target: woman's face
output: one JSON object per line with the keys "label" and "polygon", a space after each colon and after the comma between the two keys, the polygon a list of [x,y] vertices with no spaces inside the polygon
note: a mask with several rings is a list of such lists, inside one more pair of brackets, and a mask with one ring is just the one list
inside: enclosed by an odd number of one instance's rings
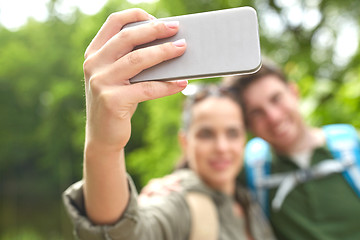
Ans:
{"label": "woman's face", "polygon": [[245,130],[241,110],[238,104],[228,97],[209,97],[197,103],[192,108],[192,119],[188,131],[182,138],[181,142],[190,166],[208,185],[221,191],[227,191],[234,186],[234,182],[242,166],[243,161],[243,153],[245,141]]}

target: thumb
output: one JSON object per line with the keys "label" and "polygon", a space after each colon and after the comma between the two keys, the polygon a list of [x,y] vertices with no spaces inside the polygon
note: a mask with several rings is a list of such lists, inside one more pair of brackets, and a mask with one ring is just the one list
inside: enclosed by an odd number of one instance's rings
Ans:
{"label": "thumb", "polygon": [[133,90],[131,90],[133,94],[130,96],[132,97],[131,101],[136,102],[141,102],[155,99],[167,96],[172,95],[181,91],[186,87],[188,83],[187,80],[179,80],[177,81],[167,81],[169,82],[161,81],[156,81],[142,82],[136,83],[131,86]]}

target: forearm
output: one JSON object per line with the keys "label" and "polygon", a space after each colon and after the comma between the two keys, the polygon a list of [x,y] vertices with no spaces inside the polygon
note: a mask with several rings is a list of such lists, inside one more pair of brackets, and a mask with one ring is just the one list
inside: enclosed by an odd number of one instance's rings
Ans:
{"label": "forearm", "polygon": [[96,224],[110,224],[116,222],[125,210],[129,197],[129,193],[124,158],[124,151],[111,151],[107,149],[99,149],[95,146],[86,146],[84,153],[84,192],[86,212],[91,221]]}

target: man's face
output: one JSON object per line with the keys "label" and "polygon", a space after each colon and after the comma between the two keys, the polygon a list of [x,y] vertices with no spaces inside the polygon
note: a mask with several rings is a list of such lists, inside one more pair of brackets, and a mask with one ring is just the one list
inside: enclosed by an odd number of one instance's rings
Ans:
{"label": "man's face", "polygon": [[296,87],[293,85],[285,83],[276,76],[270,75],[257,80],[248,86],[244,92],[243,97],[245,108],[245,114],[250,130],[257,136],[262,138],[270,143],[276,149],[280,151],[285,151],[295,144],[297,139],[301,136],[304,126],[298,107],[298,96]]}

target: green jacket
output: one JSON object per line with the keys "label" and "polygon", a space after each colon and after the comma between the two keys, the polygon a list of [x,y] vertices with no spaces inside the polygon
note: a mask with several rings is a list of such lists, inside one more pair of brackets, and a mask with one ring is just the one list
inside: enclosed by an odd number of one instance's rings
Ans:
{"label": "green jacket", "polygon": [[[360,200],[341,173],[337,173],[328,176],[324,178],[310,181],[296,186],[288,195],[279,211],[271,209],[270,216],[270,220],[274,228],[277,237],[284,240],[293,239],[326,240],[356,240],[360,239]],[[275,156],[274,154],[271,168],[273,173],[277,173],[294,171],[300,168],[286,156]],[[311,166],[315,165],[322,161],[334,158],[326,147],[321,147],[314,150],[311,160]],[[269,191],[269,206],[274,196],[278,188],[274,188]]]}
{"label": "green jacket", "polygon": [[[159,240],[184,240],[189,238],[191,222],[191,216],[188,204],[185,199],[186,193],[194,191],[202,193],[210,197],[214,202],[218,211],[219,223],[219,235],[218,239],[225,240],[230,240],[234,239],[239,240],[246,239],[245,226],[245,220],[234,216],[233,211],[233,199],[225,194],[215,191],[207,186],[199,179],[195,173],[190,170],[182,170],[175,173],[181,180],[182,191],[172,192],[166,196],[157,196],[144,206],[139,206],[137,202],[137,194],[136,189],[130,177],[129,178],[129,187],[131,194],[128,205],[125,211],[118,221],[112,225],[95,225],[90,222],[86,215],[83,200],[82,182],[75,183],[66,190],[63,195],[64,204],[74,224],[75,234],[79,239],[88,240],[130,240],[134,239]],[[258,205],[252,202],[249,207],[250,228],[255,239],[261,240],[274,239],[272,232]],[[241,192],[241,196],[250,197],[245,190],[239,188],[237,191]]]}

